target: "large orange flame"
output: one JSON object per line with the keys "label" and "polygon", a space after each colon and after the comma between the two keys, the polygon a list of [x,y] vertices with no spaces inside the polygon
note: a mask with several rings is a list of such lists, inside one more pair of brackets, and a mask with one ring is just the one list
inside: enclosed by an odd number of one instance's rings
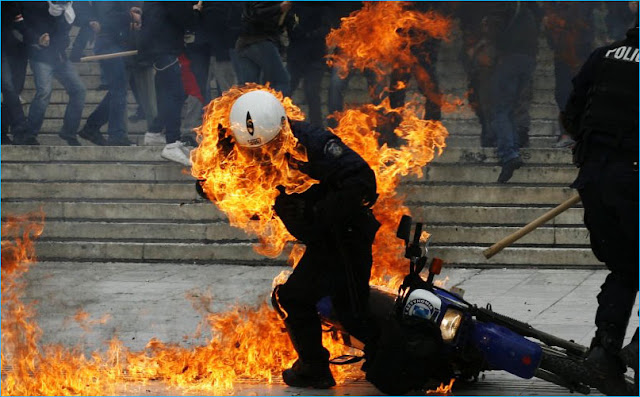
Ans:
{"label": "large orange flame", "polygon": [[383,1],[365,2],[361,9],[342,19],[340,27],[332,30],[326,38],[327,47],[338,47],[338,51],[328,57],[329,65],[338,68],[340,76],[344,78],[353,69],[363,71],[368,68],[380,76],[387,76],[394,70],[408,71],[419,63],[411,47],[418,45],[431,38],[448,40],[451,32],[451,20],[434,11],[421,12],[410,9],[410,2]]}

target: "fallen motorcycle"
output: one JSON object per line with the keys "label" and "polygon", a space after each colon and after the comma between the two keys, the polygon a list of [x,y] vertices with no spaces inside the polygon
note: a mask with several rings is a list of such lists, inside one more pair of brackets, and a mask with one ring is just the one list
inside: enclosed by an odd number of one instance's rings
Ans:
{"label": "fallen motorcycle", "polygon": [[[446,383],[453,378],[465,381],[477,379],[481,371],[502,370],[525,379],[536,377],[582,394],[588,394],[594,380],[584,362],[588,349],[571,341],[564,340],[536,329],[530,325],[493,311],[490,305],[479,307],[464,300],[460,291],[438,287],[434,283],[434,276],[440,273],[443,262],[435,257],[430,262],[426,281],[420,275],[428,260],[428,241],[421,241],[422,224],[416,223],[414,235],[410,241],[412,221],[410,217],[403,216],[396,235],[405,242],[405,256],[409,261],[410,270],[396,295],[372,286],[370,298],[370,311],[381,330],[375,346],[364,350],[364,345],[343,328],[332,311],[330,297],[323,298],[317,306],[326,330],[348,346],[366,351],[362,357],[340,357],[331,361],[335,364],[349,364],[365,358],[363,368],[367,373],[367,379],[383,392],[391,394],[404,394],[412,390],[431,388],[433,384]],[[627,379],[627,387],[633,391],[632,381]]]}

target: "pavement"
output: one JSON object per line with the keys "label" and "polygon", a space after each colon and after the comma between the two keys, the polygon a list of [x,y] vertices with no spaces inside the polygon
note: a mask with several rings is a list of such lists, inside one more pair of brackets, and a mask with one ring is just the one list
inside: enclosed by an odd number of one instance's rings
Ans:
{"label": "pavement", "polygon": [[[141,263],[80,263],[42,262],[34,264],[25,277],[28,282],[23,301],[36,301],[38,323],[43,331],[42,344],[60,343],[66,346],[79,346],[87,351],[100,350],[115,334],[131,350],[142,350],[151,338],[193,346],[206,343],[211,335],[206,333],[197,338],[185,339],[185,335],[193,335],[203,319],[201,302],[203,297],[213,297],[207,305],[210,311],[223,311],[235,305],[259,305],[269,298],[273,278],[287,268],[270,266],[200,265]],[[465,299],[479,305],[490,303],[495,311],[527,322],[539,329],[565,339],[570,339],[587,346],[595,331],[593,323],[596,307],[596,296],[607,272],[603,270],[518,269],[455,269],[445,269],[439,278],[446,281],[445,287],[455,286],[465,290]],[[467,385],[454,385],[454,395],[566,395],[568,391],[539,379],[523,380],[503,372],[488,372],[475,383]],[[252,395],[381,395],[378,391],[361,377],[352,379],[327,392],[285,387],[278,378],[270,385],[249,381],[239,383],[224,394]],[[122,395],[146,395],[209,394],[174,389],[159,381],[145,384],[127,384],[118,389]],[[87,312],[94,321],[89,332],[71,319],[80,311]],[[638,325],[638,303],[637,299],[627,334],[628,340]],[[103,325],[98,319],[108,320]]]}

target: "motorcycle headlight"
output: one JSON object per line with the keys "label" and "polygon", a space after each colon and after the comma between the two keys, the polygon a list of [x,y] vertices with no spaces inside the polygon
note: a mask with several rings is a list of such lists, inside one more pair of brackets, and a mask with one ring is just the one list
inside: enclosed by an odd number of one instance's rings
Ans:
{"label": "motorcycle headlight", "polygon": [[458,330],[463,318],[463,314],[459,311],[451,308],[446,311],[442,320],[440,324],[440,328],[442,337],[444,342],[450,342],[454,340],[457,334]]}

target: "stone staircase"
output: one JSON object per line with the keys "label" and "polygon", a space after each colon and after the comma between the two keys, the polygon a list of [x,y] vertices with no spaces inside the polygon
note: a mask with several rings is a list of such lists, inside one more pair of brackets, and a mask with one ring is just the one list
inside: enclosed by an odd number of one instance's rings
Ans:
{"label": "stone staircase", "polygon": [[[58,137],[67,96],[56,81],[38,147],[2,146],[2,216],[43,208],[46,215],[46,227],[37,244],[38,258],[50,261],[212,263],[281,264],[284,258],[267,259],[252,250],[255,238],[229,226],[224,215],[212,204],[197,197],[188,170],[160,158],[160,147],[98,147],[82,140],[83,147],[68,147]],[[432,235],[432,251],[454,266],[482,266],[601,267],[590,250],[587,232],[582,223],[582,208],[572,208],[487,261],[481,251],[574,194],[568,186],[576,174],[569,151],[549,148],[556,138],[557,112],[553,97],[553,65],[550,52],[541,39],[534,84],[534,97],[532,107],[531,147],[522,151],[526,165],[516,172],[508,186],[495,183],[500,170],[494,150],[480,147],[478,121],[469,109],[445,115],[443,120],[450,134],[444,154],[427,167],[423,178],[406,180],[401,187],[415,219],[424,221]],[[456,39],[442,46],[438,66],[442,89],[448,93],[461,96],[467,91],[466,75],[458,61],[460,41]],[[84,118],[93,110],[105,93],[96,90],[100,80],[98,64],[89,63],[77,65],[88,90]],[[345,101],[352,103],[367,101],[366,84],[362,77],[353,78]],[[129,123],[130,140],[141,143],[147,123]],[[34,93],[33,80],[29,76],[22,97],[29,103]],[[299,89],[294,95],[294,102],[305,104]],[[129,113],[135,110],[133,97],[129,93]]]}

